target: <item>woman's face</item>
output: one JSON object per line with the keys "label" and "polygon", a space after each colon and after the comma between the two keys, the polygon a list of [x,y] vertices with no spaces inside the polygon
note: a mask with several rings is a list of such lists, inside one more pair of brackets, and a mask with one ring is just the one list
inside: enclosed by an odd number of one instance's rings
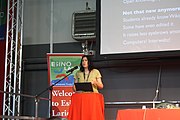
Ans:
{"label": "woman's face", "polygon": [[82,65],[84,68],[88,68],[88,61],[87,57],[83,57],[82,61]]}

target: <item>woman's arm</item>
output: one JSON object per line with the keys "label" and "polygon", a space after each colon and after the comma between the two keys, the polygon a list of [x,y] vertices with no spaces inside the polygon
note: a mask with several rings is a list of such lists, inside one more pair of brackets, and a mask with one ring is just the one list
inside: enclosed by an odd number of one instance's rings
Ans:
{"label": "woman's arm", "polygon": [[103,87],[103,84],[101,78],[101,77],[97,78],[95,79],[97,80],[92,81],[92,84],[95,85],[100,89],[104,88]]}
{"label": "woman's arm", "polygon": [[[75,85],[73,85],[73,86],[73,90],[75,93],[76,89]],[[78,82],[75,78],[74,81],[74,83],[77,83]]]}

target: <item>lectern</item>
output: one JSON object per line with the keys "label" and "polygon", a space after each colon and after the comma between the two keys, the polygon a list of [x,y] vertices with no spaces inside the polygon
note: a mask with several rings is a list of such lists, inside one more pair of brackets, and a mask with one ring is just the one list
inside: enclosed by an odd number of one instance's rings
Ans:
{"label": "lectern", "polygon": [[99,93],[87,92],[83,92],[81,93],[77,93],[73,94],[71,100],[71,104],[69,108],[68,120],[104,120],[104,99],[103,95]]}

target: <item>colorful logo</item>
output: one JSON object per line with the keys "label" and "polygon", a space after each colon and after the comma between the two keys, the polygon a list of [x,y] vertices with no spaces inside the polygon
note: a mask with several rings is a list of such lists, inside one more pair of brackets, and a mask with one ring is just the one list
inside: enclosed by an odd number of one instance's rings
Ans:
{"label": "colorful logo", "polygon": [[57,79],[51,80],[51,85],[58,86],[73,86],[74,82],[74,75],[71,75],[71,73],[68,77],[68,74],[63,73],[63,68],[60,68],[59,72],[58,70],[55,70],[53,71],[55,75],[56,74],[55,78]]}

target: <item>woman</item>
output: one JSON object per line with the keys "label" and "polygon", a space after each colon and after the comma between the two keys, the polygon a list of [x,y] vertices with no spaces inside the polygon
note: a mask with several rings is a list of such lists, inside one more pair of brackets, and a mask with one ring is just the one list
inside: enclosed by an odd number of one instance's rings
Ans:
{"label": "woman", "polygon": [[103,84],[101,78],[102,77],[99,71],[99,70],[93,68],[89,56],[84,55],[84,57],[83,55],[81,61],[80,66],[80,70],[76,72],[78,73],[75,74],[75,83],[80,82],[91,82],[93,87],[93,91],[97,93],[98,93],[98,89],[102,89],[103,88]]}

